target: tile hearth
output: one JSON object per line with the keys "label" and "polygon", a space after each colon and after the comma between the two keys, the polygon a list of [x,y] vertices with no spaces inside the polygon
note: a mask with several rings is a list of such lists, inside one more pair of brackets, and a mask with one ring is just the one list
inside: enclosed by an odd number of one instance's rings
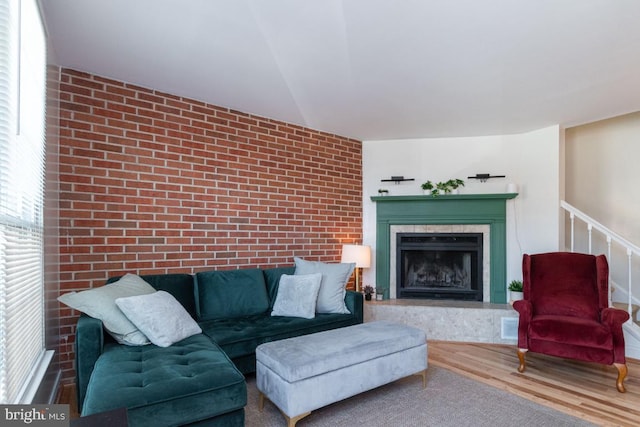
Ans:
{"label": "tile hearth", "polygon": [[365,301],[364,310],[364,321],[386,320],[393,321],[420,328],[425,331],[428,340],[513,344],[517,344],[517,327],[518,313],[508,304],[498,304],[482,302],[438,300],[404,299],[395,299],[380,301]]}

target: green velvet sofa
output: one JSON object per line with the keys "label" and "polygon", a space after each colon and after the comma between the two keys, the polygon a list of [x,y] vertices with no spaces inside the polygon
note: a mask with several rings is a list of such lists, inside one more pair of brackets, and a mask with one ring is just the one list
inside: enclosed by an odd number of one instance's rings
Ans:
{"label": "green velvet sofa", "polygon": [[[255,349],[261,343],[363,323],[363,296],[359,293],[346,291],[345,304],[351,314],[318,314],[312,319],[270,316],[276,296],[281,274],[294,274],[295,266],[269,269],[246,269],[202,272],[194,275],[174,274],[142,276],[153,288],[171,293],[197,321],[203,332],[164,348],[153,345],[131,346],[119,344],[105,332],[101,321],[83,314],[77,322],[75,350],[77,397],[82,416],[89,415],[126,406],[130,426],[210,425],[221,426],[243,426],[247,395],[244,374],[255,372]],[[119,279],[115,276],[106,283]]]}

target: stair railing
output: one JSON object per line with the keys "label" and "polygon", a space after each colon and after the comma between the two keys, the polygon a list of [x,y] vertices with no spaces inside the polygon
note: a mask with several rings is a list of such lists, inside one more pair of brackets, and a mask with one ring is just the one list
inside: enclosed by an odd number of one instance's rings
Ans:
{"label": "stair railing", "polygon": [[[559,203],[563,209],[569,213],[571,228],[570,235],[571,239],[570,250],[574,253],[574,241],[575,234],[574,229],[575,219],[577,218],[587,224],[588,240],[588,250],[591,255],[592,251],[592,234],[594,229],[604,235],[606,239],[608,250],[607,258],[611,259],[611,247],[613,242],[621,246],[626,250],[628,271],[627,273],[628,283],[626,292],[628,296],[627,301],[629,315],[633,316],[633,304],[640,304],[640,299],[633,295],[632,282],[632,258],[634,255],[640,257],[640,248],[587,215],[563,200]],[[611,293],[609,293],[609,305],[611,305]]]}

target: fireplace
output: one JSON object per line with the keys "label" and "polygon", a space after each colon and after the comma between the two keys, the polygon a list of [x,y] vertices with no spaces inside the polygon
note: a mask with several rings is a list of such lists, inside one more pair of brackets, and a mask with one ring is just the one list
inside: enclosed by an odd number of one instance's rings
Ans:
{"label": "fireplace", "polygon": [[483,302],[503,304],[507,302],[506,288],[507,278],[507,251],[506,226],[507,222],[506,205],[507,201],[516,197],[516,193],[495,194],[467,194],[439,196],[438,197],[419,195],[407,196],[372,196],[371,200],[376,202],[376,222],[375,287],[384,290],[384,299],[398,299],[400,286],[397,282],[396,233],[483,233],[483,261],[482,274]]}
{"label": "fireplace", "polygon": [[396,233],[396,290],[398,298],[411,298],[461,300],[483,301],[483,233]]}

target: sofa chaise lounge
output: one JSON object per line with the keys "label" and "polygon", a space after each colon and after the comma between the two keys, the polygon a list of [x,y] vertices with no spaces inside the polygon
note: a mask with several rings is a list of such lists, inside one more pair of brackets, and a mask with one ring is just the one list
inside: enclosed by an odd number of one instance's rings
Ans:
{"label": "sofa chaise lounge", "polygon": [[[269,269],[246,269],[202,272],[194,275],[182,274],[169,274],[140,276],[155,289],[170,293],[196,321],[203,331],[164,348],[155,345],[131,346],[117,343],[105,330],[101,320],[82,314],[77,323],[75,347],[76,377],[78,405],[83,416],[123,407],[128,409],[129,426],[189,425],[244,425],[244,407],[246,403],[246,385],[243,374],[256,372],[256,347],[263,343],[363,323],[363,296],[359,293],[346,291],[344,301],[349,313],[316,314],[312,319],[271,315],[278,290],[279,279],[283,274],[294,275],[295,266]],[[119,279],[111,277],[106,286]]]}

